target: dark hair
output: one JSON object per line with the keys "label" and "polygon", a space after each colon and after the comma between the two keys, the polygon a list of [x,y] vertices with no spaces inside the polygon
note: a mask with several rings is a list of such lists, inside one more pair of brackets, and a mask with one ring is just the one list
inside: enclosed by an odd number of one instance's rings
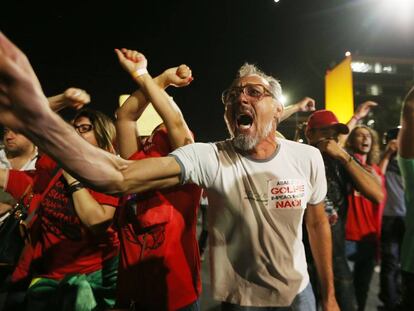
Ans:
{"label": "dark hair", "polygon": [[81,117],[85,117],[88,118],[93,126],[93,130],[99,147],[110,152],[115,152],[114,145],[115,140],[116,136],[116,131],[115,126],[112,120],[106,115],[99,111],[94,110],[87,108],[85,108],[78,111],[73,119],[74,122]]}

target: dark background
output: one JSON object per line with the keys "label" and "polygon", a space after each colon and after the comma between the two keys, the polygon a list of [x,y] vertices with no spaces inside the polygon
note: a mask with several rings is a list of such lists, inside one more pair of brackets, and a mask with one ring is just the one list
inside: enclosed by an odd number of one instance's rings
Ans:
{"label": "dark background", "polygon": [[44,2],[10,0],[2,2],[0,9],[0,29],[27,54],[48,96],[56,94],[71,86],[84,87],[92,96],[92,107],[103,111],[112,116],[118,104],[118,95],[133,92],[135,85],[118,64],[113,49],[124,47],[141,51],[149,60],[149,70],[153,77],[166,68],[184,63],[192,68],[195,81],[185,89],[167,89],[181,108],[191,128],[200,142],[225,138],[227,134],[222,116],[223,108],[220,99],[221,91],[229,85],[239,67],[246,61],[256,64],[267,73],[277,77],[290,98],[289,104],[307,95],[316,99],[318,108],[324,108],[324,71],[343,59],[345,51],[350,50],[354,54],[374,56],[414,57],[414,39],[413,24],[405,28],[398,26],[398,15],[389,13],[387,17],[379,8],[379,0],[281,0],[278,4],[271,0],[220,0],[122,1]]}

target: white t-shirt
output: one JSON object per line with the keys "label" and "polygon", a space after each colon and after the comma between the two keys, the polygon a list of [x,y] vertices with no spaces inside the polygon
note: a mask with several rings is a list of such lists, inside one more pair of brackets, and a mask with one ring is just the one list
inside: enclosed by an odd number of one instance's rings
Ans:
{"label": "white t-shirt", "polygon": [[236,152],[230,140],[213,144],[198,143],[187,145],[172,152],[182,168],[182,182],[198,184],[206,189],[209,203],[208,216],[212,290],[215,299],[245,306],[287,306],[291,304],[295,296],[303,290],[309,282],[304,247],[302,241],[302,219],[307,204],[318,204],[324,200],[327,188],[323,161],[319,149],[287,140],[279,139],[278,149],[271,158],[259,161],[247,158]]}

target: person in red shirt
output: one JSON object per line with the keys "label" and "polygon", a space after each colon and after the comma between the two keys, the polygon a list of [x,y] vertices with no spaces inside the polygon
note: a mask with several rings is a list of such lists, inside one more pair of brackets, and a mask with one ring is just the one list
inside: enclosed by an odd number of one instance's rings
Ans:
{"label": "person in red shirt", "polygon": [[[73,310],[99,310],[114,306],[118,262],[119,242],[116,231],[110,226],[119,200],[117,197],[100,193],[86,188],[77,180],[61,169],[56,169],[56,162],[44,154],[37,162],[35,171],[26,172],[10,170],[5,185],[5,190],[17,198],[21,197],[28,185],[32,185],[34,196],[29,211],[37,210],[31,227],[32,247],[26,247],[11,280],[15,282],[26,276],[29,268],[32,280],[26,294],[27,310],[58,310],[66,308]],[[112,142],[115,138],[115,128],[111,120],[102,113],[84,108],[74,117],[73,126],[80,135],[91,144],[114,153]],[[34,203],[42,192],[46,192],[37,207]]]}
{"label": "person in red shirt", "polygon": [[[121,253],[118,284],[117,307],[127,308],[133,305],[136,310],[198,310],[198,298],[201,292],[200,275],[200,264],[196,232],[197,209],[201,194],[201,189],[194,185],[182,185],[163,190],[146,192],[142,194],[129,196],[117,214],[116,221],[121,243]],[[194,141],[180,110],[174,102],[162,89],[169,85],[182,86],[188,85],[192,80],[191,71],[185,64],[168,70],[152,81],[148,81],[148,87],[154,89],[155,96],[150,100],[164,123],[157,127],[148,139],[130,139],[137,134],[136,122],[149,103],[140,90],[134,92],[117,112],[117,123],[118,143],[121,156],[133,160],[166,156],[174,149]],[[124,50],[117,52],[122,67],[134,77],[135,72],[135,59],[140,56],[136,51]]]}
{"label": "person in red shirt", "polygon": [[[358,310],[364,310],[370,283],[374,269],[377,256],[380,238],[382,213],[384,207],[385,199],[378,204],[373,202],[364,196],[355,189],[352,190],[348,196],[348,212],[346,224],[346,240],[355,242],[356,250],[355,254],[351,254],[351,259],[355,261],[353,274],[356,297],[358,305]],[[357,125],[351,132],[346,143],[347,149],[359,164],[379,178],[377,182],[382,184],[383,191],[385,194],[385,180],[382,172],[378,165],[379,159],[379,147],[378,136],[374,130],[364,125]]]}

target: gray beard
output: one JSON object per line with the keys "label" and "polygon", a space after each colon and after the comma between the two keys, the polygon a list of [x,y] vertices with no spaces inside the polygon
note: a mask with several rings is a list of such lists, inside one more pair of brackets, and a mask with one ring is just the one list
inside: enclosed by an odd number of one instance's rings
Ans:
{"label": "gray beard", "polygon": [[257,132],[254,136],[251,136],[243,134],[237,134],[233,139],[233,145],[237,148],[243,151],[248,151],[253,149],[259,142],[270,134],[272,130],[272,122],[269,122],[262,130]]}

